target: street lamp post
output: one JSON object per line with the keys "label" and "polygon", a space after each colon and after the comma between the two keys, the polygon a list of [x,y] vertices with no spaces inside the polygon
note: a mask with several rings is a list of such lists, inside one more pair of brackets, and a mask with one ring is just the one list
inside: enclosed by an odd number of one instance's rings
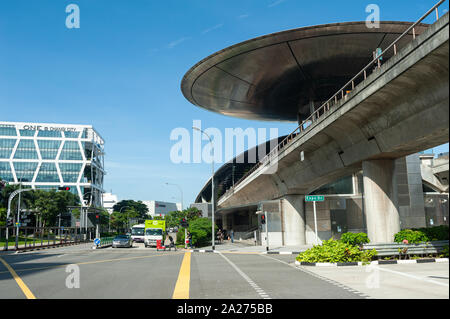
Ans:
{"label": "street lamp post", "polygon": [[212,191],[211,196],[212,216],[212,250],[215,250],[215,238],[214,234],[215,226],[215,221],[214,217],[215,209],[215,202],[214,183],[214,145],[213,145],[211,137],[206,133],[202,130],[196,127],[192,128],[198,131],[199,131],[207,136],[213,148],[212,167],[211,187]]}
{"label": "street lamp post", "polygon": [[[80,236],[81,234],[81,217],[83,213],[84,197],[85,196],[93,193],[93,191],[89,191],[91,192],[84,193],[81,200],[80,210],[81,208],[80,215]],[[88,213],[86,210],[86,214],[84,216],[84,226],[86,234],[86,239],[87,237],[87,227],[88,223],[87,221],[88,217]]]}
{"label": "street lamp post", "polygon": [[[177,184],[167,183],[167,182],[164,184],[169,185],[175,186],[180,190],[181,198],[181,211],[183,211],[183,192],[181,186]],[[187,234],[187,228],[185,228],[185,249],[187,249],[187,244],[186,240]]]}
{"label": "street lamp post", "polygon": [[[119,211],[120,214],[122,210],[123,209],[128,207],[129,208],[133,208],[130,206],[123,206]],[[129,229],[129,213],[127,213],[127,225]]]}
{"label": "street lamp post", "polygon": [[164,184],[169,185],[170,185],[178,187],[179,191],[180,189],[181,199],[181,210],[183,210],[183,192],[181,186],[177,184],[167,183],[167,182]]}

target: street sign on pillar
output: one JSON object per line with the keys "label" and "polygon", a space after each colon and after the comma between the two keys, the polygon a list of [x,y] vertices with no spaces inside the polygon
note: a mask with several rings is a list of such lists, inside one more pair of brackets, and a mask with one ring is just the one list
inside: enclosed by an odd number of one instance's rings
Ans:
{"label": "street sign on pillar", "polygon": [[316,201],[323,202],[325,200],[323,195],[308,195],[306,196],[305,197],[305,201],[308,202],[318,202]]}
{"label": "street sign on pillar", "polygon": [[314,223],[315,232],[316,244],[319,244],[318,229],[317,222],[316,203],[317,202],[322,202],[325,200],[323,195],[308,195],[306,196],[305,197],[305,202],[313,202]]}

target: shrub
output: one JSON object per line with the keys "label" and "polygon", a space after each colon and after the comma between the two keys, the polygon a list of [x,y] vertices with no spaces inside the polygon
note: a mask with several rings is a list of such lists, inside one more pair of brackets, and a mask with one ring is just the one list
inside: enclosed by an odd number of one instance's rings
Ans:
{"label": "shrub", "polygon": [[449,256],[449,245],[446,246],[445,245],[440,255],[440,257],[444,257],[448,258]]}
{"label": "shrub", "polygon": [[449,240],[449,226],[447,225],[439,225],[441,226],[437,226],[426,228],[413,229],[413,230],[420,231],[426,234],[426,235],[431,241],[442,240]]}
{"label": "shrub", "polygon": [[185,239],[185,229],[180,227],[177,233],[176,238],[176,245],[183,245],[184,247],[185,243],[184,241]]}
{"label": "shrub", "polygon": [[348,233],[343,233],[341,236],[341,241],[350,245],[359,246],[370,242],[370,241],[366,233],[356,233],[346,232]]}
{"label": "shrub", "polygon": [[417,243],[431,241],[428,237],[424,232],[416,230],[409,229],[405,229],[395,234],[394,239],[395,242],[400,243],[404,241],[402,240],[407,240],[411,244],[415,244]]}
{"label": "shrub", "polygon": [[207,246],[211,241],[212,224],[210,219],[206,218],[197,218],[196,220],[190,221],[188,231],[192,234],[192,238],[193,244],[197,247]]}
{"label": "shrub", "polygon": [[360,262],[358,261],[367,262],[371,260],[377,253],[375,249],[369,251],[367,250],[361,250],[356,246],[350,245],[344,242],[331,239],[330,240],[324,241],[322,245],[317,245],[310,249],[306,251],[299,254],[296,258],[297,261],[314,263],[319,262],[327,262],[331,263],[346,262]]}

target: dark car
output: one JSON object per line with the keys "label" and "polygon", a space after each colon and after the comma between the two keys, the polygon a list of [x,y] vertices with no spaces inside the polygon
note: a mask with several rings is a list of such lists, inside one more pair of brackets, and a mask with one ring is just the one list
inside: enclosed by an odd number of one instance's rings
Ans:
{"label": "dark car", "polygon": [[133,242],[132,241],[131,236],[127,235],[117,235],[113,240],[112,244],[112,248],[122,247],[126,247],[129,248],[133,246]]}

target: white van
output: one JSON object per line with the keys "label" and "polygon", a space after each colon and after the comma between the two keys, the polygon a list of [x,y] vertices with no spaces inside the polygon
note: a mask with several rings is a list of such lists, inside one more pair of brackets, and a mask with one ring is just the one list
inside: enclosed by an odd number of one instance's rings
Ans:
{"label": "white van", "polygon": [[145,247],[156,247],[157,245],[157,240],[161,240],[161,245],[164,245],[163,233],[163,229],[161,228],[148,228],[145,230],[145,234],[144,241]]}
{"label": "white van", "polygon": [[134,243],[135,242],[144,242],[145,230],[145,224],[137,224],[139,225],[134,225],[131,230],[131,237]]}

